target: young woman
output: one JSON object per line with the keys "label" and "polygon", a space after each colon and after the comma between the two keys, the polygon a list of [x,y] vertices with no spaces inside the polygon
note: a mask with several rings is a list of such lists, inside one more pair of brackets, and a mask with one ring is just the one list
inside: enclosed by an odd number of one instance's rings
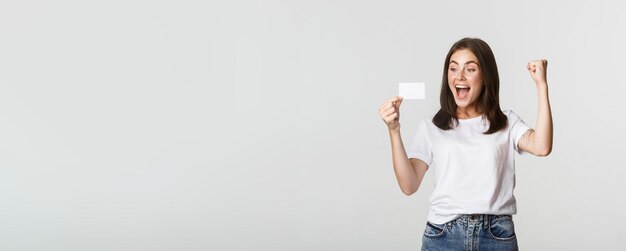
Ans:
{"label": "young woman", "polygon": [[388,128],[391,141],[394,171],[402,192],[409,196],[417,191],[427,170],[432,168],[435,188],[430,199],[431,204],[425,231],[422,240],[422,250],[518,250],[512,217],[516,212],[516,202],[513,192],[515,184],[515,170],[514,161],[515,153],[527,152],[537,156],[547,156],[552,151],[552,121],[546,76],[547,60],[529,61],[527,68],[537,88],[538,110],[535,129],[532,129],[511,110],[501,110],[499,103],[499,78],[495,58],[491,49],[484,41],[474,38],[463,38],[453,45],[445,59],[440,97],[441,107],[434,117],[421,120],[412,143],[406,151],[400,135],[399,113],[403,97],[394,97],[386,101],[378,111]]}

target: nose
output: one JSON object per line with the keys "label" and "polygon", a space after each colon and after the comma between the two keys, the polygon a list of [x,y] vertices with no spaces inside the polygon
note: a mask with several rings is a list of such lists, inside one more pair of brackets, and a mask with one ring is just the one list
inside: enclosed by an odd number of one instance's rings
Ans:
{"label": "nose", "polygon": [[462,69],[460,72],[459,70],[456,76],[457,80],[465,80],[464,72]]}

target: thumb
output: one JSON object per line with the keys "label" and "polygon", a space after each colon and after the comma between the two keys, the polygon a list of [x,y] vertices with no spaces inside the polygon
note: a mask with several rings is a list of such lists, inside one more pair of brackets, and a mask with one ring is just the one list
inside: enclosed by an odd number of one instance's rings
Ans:
{"label": "thumb", "polygon": [[399,108],[403,100],[403,97],[399,96],[395,99],[397,100],[394,103],[394,107],[395,105],[396,109],[400,109]]}

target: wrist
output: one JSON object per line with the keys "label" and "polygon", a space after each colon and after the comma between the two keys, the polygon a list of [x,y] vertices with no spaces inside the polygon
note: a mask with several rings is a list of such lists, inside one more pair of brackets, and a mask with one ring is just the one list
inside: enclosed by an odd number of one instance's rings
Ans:
{"label": "wrist", "polygon": [[389,134],[392,136],[401,134],[400,133],[400,128],[399,126],[396,128],[389,128]]}
{"label": "wrist", "polygon": [[547,81],[536,81],[535,84],[539,87],[547,87]]}

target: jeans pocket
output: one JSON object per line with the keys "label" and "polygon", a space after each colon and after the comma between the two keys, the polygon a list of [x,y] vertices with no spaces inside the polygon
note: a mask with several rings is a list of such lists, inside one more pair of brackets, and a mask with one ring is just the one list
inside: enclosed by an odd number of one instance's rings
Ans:
{"label": "jeans pocket", "polygon": [[512,216],[508,215],[494,215],[491,220],[489,226],[488,230],[491,236],[492,237],[497,240],[507,241],[515,239],[516,235],[515,236],[514,224],[512,218]]}
{"label": "jeans pocket", "polygon": [[426,226],[424,233],[424,236],[430,238],[435,238],[443,236],[445,232],[445,224],[435,224],[427,221]]}

